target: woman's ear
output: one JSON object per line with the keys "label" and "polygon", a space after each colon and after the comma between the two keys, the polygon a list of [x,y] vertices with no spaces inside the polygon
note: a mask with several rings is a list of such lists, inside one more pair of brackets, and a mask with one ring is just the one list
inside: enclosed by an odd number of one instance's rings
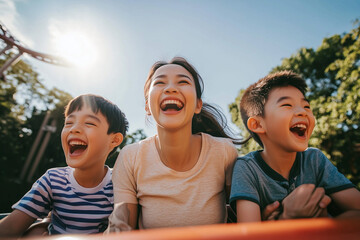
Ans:
{"label": "woman's ear", "polygon": [[202,100],[201,99],[197,99],[196,107],[195,112],[195,114],[199,114],[201,111],[203,104]]}
{"label": "woman's ear", "polygon": [[110,145],[111,145],[110,148],[113,149],[113,148],[118,146],[122,143],[123,139],[123,135],[121,133],[117,132],[118,133],[113,133],[112,139]]}
{"label": "woman's ear", "polygon": [[247,126],[249,130],[255,133],[264,133],[265,131],[265,130],[262,125],[261,121],[261,117],[257,116],[253,116],[255,117],[249,117],[249,119],[247,121]]}
{"label": "woman's ear", "polygon": [[148,103],[147,99],[145,103],[145,108],[146,114],[150,116],[151,114]]}

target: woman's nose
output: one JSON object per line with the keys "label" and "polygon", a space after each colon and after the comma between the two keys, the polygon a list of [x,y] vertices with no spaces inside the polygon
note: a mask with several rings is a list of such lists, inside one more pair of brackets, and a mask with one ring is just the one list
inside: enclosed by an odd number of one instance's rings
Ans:
{"label": "woman's nose", "polygon": [[165,92],[169,93],[176,92],[177,92],[177,88],[176,87],[173,83],[169,83],[169,85],[168,83],[165,89]]}

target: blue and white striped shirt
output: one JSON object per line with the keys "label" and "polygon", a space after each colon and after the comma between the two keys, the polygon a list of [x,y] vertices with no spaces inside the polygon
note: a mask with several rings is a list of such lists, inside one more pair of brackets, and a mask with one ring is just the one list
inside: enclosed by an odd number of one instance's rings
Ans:
{"label": "blue and white striped shirt", "polygon": [[87,233],[85,234],[102,232],[107,228],[108,218],[113,210],[113,185],[111,179],[111,170],[109,167],[106,175],[101,183],[97,186],[93,188],[84,188],[78,184],[73,175],[74,168],[65,167],[61,168],[54,168],[50,169],[40,178],[35,182],[30,190],[17,203],[12,206],[13,209],[17,209],[24,212],[30,216],[36,218],[42,218],[47,216],[51,210],[51,222],[49,229],[50,234],[57,234],[61,233],[74,234]]}

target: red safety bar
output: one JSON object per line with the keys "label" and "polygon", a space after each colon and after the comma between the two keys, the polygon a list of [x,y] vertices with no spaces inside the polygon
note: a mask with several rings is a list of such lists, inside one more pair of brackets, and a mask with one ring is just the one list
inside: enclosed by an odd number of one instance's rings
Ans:
{"label": "red safety bar", "polygon": [[[321,219],[303,219],[293,220],[273,221],[258,223],[234,224],[223,224],[189,227],[142,230],[138,230],[129,232],[117,233],[112,233],[108,235],[97,234],[91,235],[61,235],[45,237],[40,239],[46,240],[136,240],[197,240],[201,239],[222,240],[238,239],[243,240],[258,240],[262,239],[271,240],[285,239],[298,240],[308,239],[325,240],[339,239],[350,240],[360,240],[360,219],[353,219],[339,220],[327,218]],[[38,237],[32,239],[39,239]]]}

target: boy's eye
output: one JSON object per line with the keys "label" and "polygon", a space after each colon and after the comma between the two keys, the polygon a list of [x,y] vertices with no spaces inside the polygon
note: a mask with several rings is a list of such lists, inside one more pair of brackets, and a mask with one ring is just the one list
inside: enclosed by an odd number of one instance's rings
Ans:
{"label": "boy's eye", "polygon": [[310,109],[312,108],[308,105],[307,106],[303,106],[305,107],[303,108]]}
{"label": "boy's eye", "polygon": [[65,125],[71,125],[73,123],[71,122],[65,122]]}
{"label": "boy's eye", "polygon": [[84,124],[92,126],[96,126],[96,124],[91,122],[87,122]]}
{"label": "boy's eye", "polygon": [[287,107],[291,107],[291,104],[282,104],[281,107],[285,107],[283,106]]}

